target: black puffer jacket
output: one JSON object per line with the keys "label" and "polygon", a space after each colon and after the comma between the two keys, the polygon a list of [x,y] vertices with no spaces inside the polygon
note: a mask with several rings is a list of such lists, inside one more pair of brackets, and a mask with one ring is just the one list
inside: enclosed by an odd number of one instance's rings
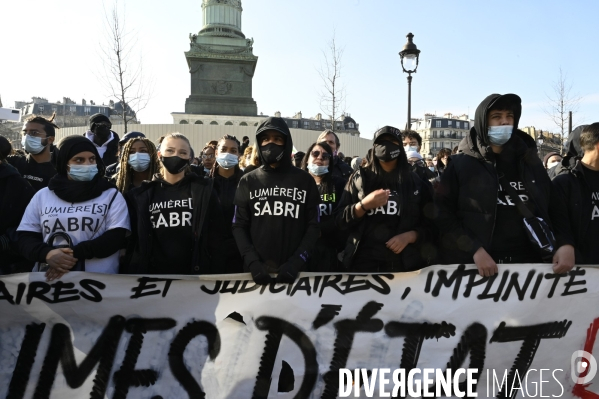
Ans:
{"label": "black puffer jacket", "polygon": [[333,159],[333,165],[332,172],[333,176],[339,177],[347,180],[349,177],[354,171],[351,167],[351,166],[346,163],[341,159],[336,156]]}
{"label": "black puffer jacket", "polygon": [[[435,203],[437,210],[436,223],[441,233],[441,249],[442,261],[447,264],[460,263],[472,263],[474,253],[482,246],[489,252],[494,232],[498,198],[499,183],[495,165],[495,156],[490,146],[488,135],[487,112],[502,95],[494,94],[487,97],[477,108],[474,125],[467,136],[460,142],[458,154],[452,155],[435,192]],[[516,154],[520,178],[529,194],[529,200],[534,206],[536,216],[540,217],[552,225],[558,239],[558,247],[573,240],[568,236],[567,221],[564,217],[562,208],[556,202],[557,207],[550,210],[549,200],[552,188],[550,180],[537,153],[537,149],[534,139],[516,128],[522,111],[520,107],[514,114],[514,133],[503,149],[510,146]]]}

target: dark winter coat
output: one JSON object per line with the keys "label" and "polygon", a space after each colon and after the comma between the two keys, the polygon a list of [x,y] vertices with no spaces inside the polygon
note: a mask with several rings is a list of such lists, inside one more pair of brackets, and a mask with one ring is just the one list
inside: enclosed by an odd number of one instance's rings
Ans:
{"label": "dark winter coat", "polygon": [[17,235],[16,230],[19,225],[27,206],[34,195],[35,191],[31,185],[25,180],[15,168],[6,163],[0,163],[0,275],[15,272],[26,272],[32,269],[24,270],[29,266],[33,267],[33,263],[25,261],[18,253],[17,244]]}
{"label": "dark winter coat", "polygon": [[[459,148],[462,152],[451,156],[435,192],[435,203],[437,210],[436,223],[441,233],[441,254],[443,263],[472,263],[474,253],[482,246],[489,252],[494,232],[497,209],[499,183],[495,165],[495,156],[490,146],[487,133],[488,129],[487,114],[493,103],[499,99],[499,93],[487,97],[477,108],[474,125],[467,136],[460,143]],[[536,216],[543,218],[554,230],[559,239],[558,246],[567,240],[567,222],[560,213],[564,209],[552,208],[550,213],[551,182],[538,156],[535,140],[524,132],[516,129],[521,113],[521,108],[514,113],[514,131],[511,138],[504,146],[504,151],[513,150],[517,159],[520,178],[529,194],[529,200],[534,206]]]}
{"label": "dark winter coat", "polygon": [[569,136],[567,144],[567,153],[560,163],[554,167],[552,179],[561,174],[565,173],[569,173],[572,169],[576,167],[578,161],[582,159],[584,152],[580,145],[580,136],[583,130],[587,125],[582,125],[575,128]]}
{"label": "dark winter coat", "polygon": [[333,165],[332,172],[333,176],[341,177],[342,178],[347,180],[352,173],[354,172],[353,168],[341,159],[336,156],[333,159]]}
{"label": "dark winter coat", "polygon": [[[120,138],[116,132],[112,131],[113,139],[107,143],[106,147],[106,151],[102,157],[102,161],[105,167],[111,166],[119,161],[118,155],[118,147]],[[87,137],[85,132],[83,137]],[[108,174],[107,177],[111,177]]]}
{"label": "dark winter coat", "polygon": [[564,169],[563,173],[553,179],[552,183],[558,193],[552,197],[552,201],[563,200],[558,204],[565,204],[564,213],[567,212],[569,223],[569,229],[573,237],[576,254],[576,264],[580,264],[589,263],[581,249],[583,242],[590,240],[596,241],[596,237],[589,237],[587,233],[590,222],[588,215],[592,215],[593,205],[590,200],[592,191],[586,180],[584,170],[580,161],[577,161],[573,168]]}
{"label": "dark winter coat", "polygon": [[[192,173],[188,173],[184,178],[190,180],[193,205],[192,222],[194,238],[194,245],[191,265],[189,265],[189,274],[220,274],[224,260],[223,235],[223,219],[217,196],[213,189],[212,180],[199,177]],[[130,190],[125,197],[129,210],[132,233],[127,246],[127,254],[125,263],[121,269],[121,273],[134,274],[143,274],[148,273],[152,251],[152,224],[149,210],[154,191],[160,183],[159,178],[151,181],[144,181],[141,186]]]}

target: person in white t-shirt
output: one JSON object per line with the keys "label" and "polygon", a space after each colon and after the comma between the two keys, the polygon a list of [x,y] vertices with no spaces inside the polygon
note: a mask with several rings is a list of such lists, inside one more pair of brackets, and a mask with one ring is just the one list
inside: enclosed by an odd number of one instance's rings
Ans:
{"label": "person in white t-shirt", "polygon": [[104,179],[104,167],[101,162],[96,148],[89,140],[81,136],[69,136],[59,142],[56,163],[57,175],[50,180],[48,187],[38,191],[29,204],[18,228],[19,234],[19,251],[29,260],[37,262],[34,271],[44,270],[47,264],[46,276],[49,281],[59,278],[70,270],[103,273],[119,273],[119,252],[130,229],[129,215],[125,201],[114,185]]}

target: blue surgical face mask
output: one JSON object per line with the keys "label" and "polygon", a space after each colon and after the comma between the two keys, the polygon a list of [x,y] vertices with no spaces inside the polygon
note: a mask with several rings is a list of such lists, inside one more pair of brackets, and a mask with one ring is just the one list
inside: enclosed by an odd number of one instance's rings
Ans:
{"label": "blue surgical face mask", "polygon": [[146,171],[150,164],[150,155],[147,153],[135,153],[129,155],[128,164],[132,167],[134,171],[139,172]]}
{"label": "blue surgical face mask", "polygon": [[21,142],[22,146],[28,153],[35,155],[41,153],[45,149],[46,145],[42,145],[43,138],[27,135],[24,135]]}
{"label": "blue surgical face mask", "polygon": [[429,169],[430,170],[434,172],[435,171],[435,167],[434,166],[430,166]]}
{"label": "blue surgical face mask", "polygon": [[319,166],[315,164],[309,164],[308,163],[307,168],[312,175],[319,176],[323,175],[327,173],[328,173],[328,165],[320,166]]}
{"label": "blue surgical face mask", "polygon": [[513,131],[513,125],[502,125],[500,126],[489,126],[488,131],[489,142],[494,145],[502,146],[510,139]]}
{"label": "blue surgical face mask", "polygon": [[235,166],[239,163],[239,159],[237,155],[229,153],[221,153],[216,157],[216,161],[222,168],[227,169],[233,168]]}
{"label": "blue surgical face mask", "polygon": [[405,147],[404,145],[405,152],[414,151],[414,152],[418,152],[418,147],[407,145]]}
{"label": "blue surgical face mask", "polygon": [[98,172],[97,164],[91,165],[70,165],[69,169],[70,169],[68,173],[72,180],[77,181],[91,181],[95,177]]}

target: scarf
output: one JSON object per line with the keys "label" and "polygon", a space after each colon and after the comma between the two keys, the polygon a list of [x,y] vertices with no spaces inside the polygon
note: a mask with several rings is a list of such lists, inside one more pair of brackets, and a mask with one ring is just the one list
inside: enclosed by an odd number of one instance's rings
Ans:
{"label": "scarf", "polygon": [[74,203],[85,202],[98,197],[105,191],[112,188],[117,188],[114,184],[110,183],[101,176],[97,175],[90,181],[77,181],[69,180],[67,176],[61,174],[57,174],[49,180],[48,188],[51,190],[61,199],[67,202]]}

